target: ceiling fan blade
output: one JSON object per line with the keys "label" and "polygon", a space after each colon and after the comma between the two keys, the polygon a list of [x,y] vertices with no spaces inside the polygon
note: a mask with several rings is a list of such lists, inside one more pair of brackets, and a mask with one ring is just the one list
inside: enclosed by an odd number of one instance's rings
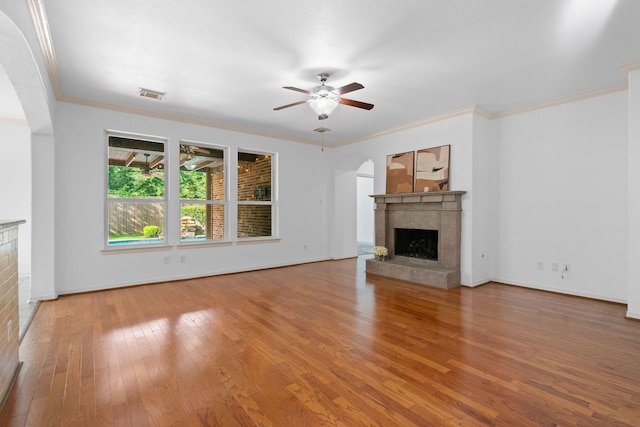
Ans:
{"label": "ceiling fan blade", "polygon": [[361,84],[356,82],[349,84],[339,88],[333,90],[332,92],[338,95],[339,95],[351,92],[357,90],[362,89],[365,87]]}
{"label": "ceiling fan blade", "polygon": [[311,94],[312,92],[307,90],[294,87],[288,86],[286,87],[282,87],[285,89],[291,90],[307,94]]}
{"label": "ceiling fan blade", "polygon": [[339,103],[351,106],[368,110],[374,109],[374,105],[372,104],[362,102],[343,98],[341,98]]}
{"label": "ceiling fan blade", "polygon": [[304,101],[299,101],[294,103],[274,108],[274,110],[281,110],[290,107],[306,103],[309,101],[307,100],[302,100]]}
{"label": "ceiling fan blade", "polygon": [[199,152],[205,154],[211,154],[211,151],[207,149],[205,149],[195,146],[190,146],[191,150],[192,150],[195,152]]}

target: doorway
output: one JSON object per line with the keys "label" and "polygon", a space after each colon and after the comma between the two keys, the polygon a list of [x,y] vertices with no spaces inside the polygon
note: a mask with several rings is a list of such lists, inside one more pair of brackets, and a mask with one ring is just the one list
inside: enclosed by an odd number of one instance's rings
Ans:
{"label": "doorway", "polygon": [[374,163],[370,158],[360,166],[357,172],[357,255],[373,254],[374,238],[374,202],[370,195],[374,194]]}
{"label": "doorway", "polygon": [[31,153],[30,132],[21,103],[3,65],[0,63],[0,92],[3,96],[3,107],[0,111],[0,174],[0,199],[4,202],[0,208],[0,219],[18,219],[27,221],[18,227],[18,270],[19,334],[20,340],[24,334],[37,306],[36,302],[30,301],[31,250],[31,225],[32,221],[31,210]]}

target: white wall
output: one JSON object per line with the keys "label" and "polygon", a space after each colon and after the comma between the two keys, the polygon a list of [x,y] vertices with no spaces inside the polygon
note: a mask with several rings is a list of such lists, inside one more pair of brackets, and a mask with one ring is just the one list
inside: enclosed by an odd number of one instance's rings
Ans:
{"label": "white wall", "polygon": [[[325,151],[315,163],[300,161],[316,154],[318,147],[60,103],[56,131],[56,232],[59,237],[56,244],[58,292],[65,293],[196,276],[356,255],[357,169],[367,157],[374,161],[374,193],[384,193],[386,155],[446,144],[451,144],[451,189],[468,191],[463,199],[462,284],[472,286],[490,279],[520,285],[621,302],[627,301],[626,233],[627,229],[627,150],[626,91],[490,121],[472,113]],[[279,153],[280,215],[281,242],[185,250],[173,248],[163,252],[150,251],[111,255],[102,253],[103,186],[105,161],[104,128],[164,136],[175,142],[180,138]],[[553,263],[571,263],[571,272],[563,277],[550,269]],[[179,254],[187,254],[187,263],[176,263]],[[163,266],[162,258],[169,253],[172,263]],[[542,261],[546,269],[537,271],[537,261]]]}
{"label": "white wall", "polygon": [[[60,103],[57,110],[56,131],[56,275],[57,289],[60,294],[181,278],[201,276],[325,259],[329,257],[327,201],[333,198],[332,176],[330,172],[330,157],[321,153],[319,147],[244,134],[69,104]],[[149,250],[114,254],[102,252],[104,241],[104,194],[106,163],[105,129],[169,137],[169,168],[177,166],[177,145],[180,138],[231,146],[231,156],[240,148],[277,153],[278,169],[277,181],[279,188],[278,193],[280,242],[271,243],[238,244],[192,249],[179,249],[175,247],[159,251]],[[179,210],[168,211],[168,223],[179,223]],[[178,262],[179,255],[187,255],[186,263]],[[164,256],[170,256],[170,264],[163,264]]]}
{"label": "white wall", "polygon": [[339,169],[334,172],[334,177],[333,181],[334,189],[333,226],[331,234],[333,243],[332,258],[337,259],[349,258],[357,256],[357,227],[357,172],[354,170],[347,170]]}
{"label": "white wall", "polygon": [[[368,157],[374,161],[374,193],[384,193],[386,155],[446,144],[451,144],[451,189],[468,191],[463,198],[462,283],[471,286],[491,280],[616,301],[626,301],[626,241],[627,219],[626,182],[626,93],[622,92],[491,121],[472,113],[325,151],[315,163],[299,161],[317,155],[318,147],[61,103],[58,113],[56,156],[59,160],[56,175],[56,220],[57,242],[57,280],[60,293],[71,292],[266,267],[315,260],[356,256],[357,169]],[[175,142],[181,138],[279,153],[280,213],[281,242],[186,250],[170,249],[171,264],[161,264],[166,252],[141,252],[113,255],[102,254],[102,193],[105,163],[104,128],[164,136]],[[571,263],[571,272],[562,278],[560,272],[551,272],[552,263]],[[175,262],[181,252],[188,256],[185,265]],[[537,270],[537,261],[544,261],[545,270]]]}
{"label": "white wall", "polygon": [[[612,94],[502,118],[499,124],[499,141],[497,227],[494,279],[502,282],[590,297],[622,302],[627,301],[627,161],[627,92],[619,92]],[[571,272],[563,278],[561,272],[552,272],[552,263],[570,263]],[[544,270],[537,270],[538,261],[544,262]]]}
{"label": "white wall", "polygon": [[[626,91],[491,120],[472,113],[337,148],[333,154],[336,158],[353,156],[357,153],[372,158],[375,164],[375,193],[385,193],[386,155],[451,143],[451,189],[468,191],[463,200],[461,271],[462,285],[473,286],[491,280],[517,285],[620,302],[627,302],[627,118]],[[571,265],[569,274],[552,271],[552,263]],[[538,270],[538,261],[544,264],[544,270]],[[346,210],[335,209],[345,216]]]}
{"label": "white wall", "polygon": [[27,222],[19,226],[18,257],[19,257],[18,272],[20,277],[30,276],[31,266],[31,151],[30,129],[25,125],[0,123],[0,219],[23,219]]}
{"label": "white wall", "polygon": [[473,129],[472,160],[472,174],[473,190],[468,196],[472,211],[462,211],[465,217],[471,215],[472,228],[471,259],[472,266],[471,270],[472,274],[467,283],[473,286],[479,285],[490,281],[492,277],[492,267],[495,257],[496,215],[498,178],[496,165],[500,162],[500,156],[498,150],[497,121],[490,120],[479,115],[475,115]]}

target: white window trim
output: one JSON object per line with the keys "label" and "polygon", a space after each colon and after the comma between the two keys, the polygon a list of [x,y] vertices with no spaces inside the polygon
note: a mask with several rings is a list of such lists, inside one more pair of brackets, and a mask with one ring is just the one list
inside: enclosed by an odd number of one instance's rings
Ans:
{"label": "white window trim", "polygon": [[[105,133],[103,159],[103,178],[103,198],[104,202],[103,211],[103,252],[108,253],[127,251],[137,251],[153,249],[166,249],[170,247],[169,241],[171,234],[167,226],[168,222],[169,197],[168,178],[171,169],[170,166],[169,139],[165,137],[127,132],[107,129]],[[108,192],[109,178],[109,137],[116,137],[141,140],[160,143],[164,144],[164,151],[165,165],[164,194],[162,199],[139,199],[117,198],[109,198]],[[164,213],[163,220],[164,239],[162,243],[147,243],[115,245],[109,245],[109,203],[113,203],[132,202],[143,204],[162,204]]]}
{"label": "white window trim", "polygon": [[[178,222],[181,216],[179,213],[183,204],[201,204],[205,205],[212,204],[224,205],[223,213],[224,217],[223,226],[224,230],[222,239],[215,240],[211,239],[200,241],[183,241],[180,237],[180,226],[179,221],[176,227],[178,238],[178,242],[176,246],[179,248],[185,247],[222,246],[228,245],[232,243],[229,237],[229,211],[230,179],[229,175],[230,161],[230,147],[196,140],[180,139],[178,142],[178,147],[183,144],[206,147],[223,151],[224,179],[224,200],[208,200],[182,199],[180,196],[180,183],[178,183]],[[178,155],[178,176],[180,171],[179,163],[180,159]]]}
{"label": "white window trim", "polygon": [[[277,153],[259,150],[238,148],[234,156],[235,164],[234,170],[236,174],[235,179],[236,188],[234,193],[236,209],[235,210],[235,221],[234,240],[237,244],[250,243],[276,242],[281,240],[279,233],[278,220],[277,222],[278,214],[277,192],[278,185],[276,177],[277,163]],[[239,201],[237,191],[238,177],[237,170],[239,153],[244,153],[260,155],[267,155],[271,157],[271,201]],[[237,206],[242,205],[272,205],[271,216],[271,236],[246,237],[237,237],[238,210]]]}

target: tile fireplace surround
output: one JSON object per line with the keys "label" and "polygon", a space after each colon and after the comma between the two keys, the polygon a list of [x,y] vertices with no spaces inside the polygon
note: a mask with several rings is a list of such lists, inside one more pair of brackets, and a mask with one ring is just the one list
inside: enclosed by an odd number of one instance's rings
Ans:
{"label": "tile fireplace surround", "polygon": [[[370,259],[366,260],[366,272],[395,278],[445,289],[460,287],[461,218],[461,200],[466,191],[445,191],[447,192],[413,193],[373,195],[375,203],[375,245],[388,247],[389,255],[385,261]],[[395,228],[430,230],[438,230],[438,260],[432,260],[401,256],[395,256]]]}

